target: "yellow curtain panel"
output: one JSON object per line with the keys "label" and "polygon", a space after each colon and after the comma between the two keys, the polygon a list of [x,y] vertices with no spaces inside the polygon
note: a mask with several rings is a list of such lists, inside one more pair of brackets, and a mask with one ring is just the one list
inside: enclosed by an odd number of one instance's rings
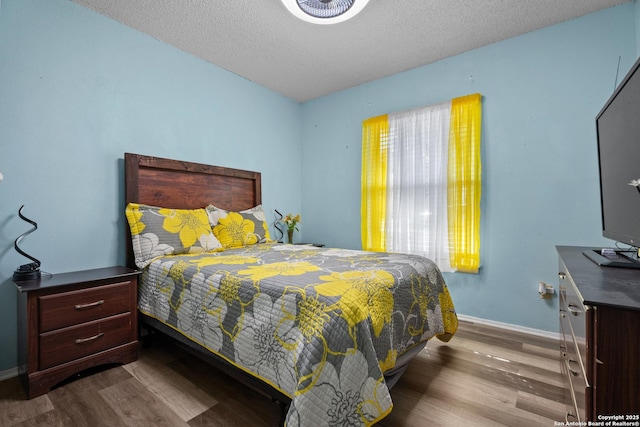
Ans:
{"label": "yellow curtain panel", "polygon": [[386,212],[387,170],[387,147],[389,127],[387,114],[368,119],[363,122],[362,148],[361,207],[361,236],[363,250],[385,252],[386,242],[385,224]]}
{"label": "yellow curtain panel", "polygon": [[481,181],[481,156],[480,152],[481,130],[481,94],[473,94],[452,100],[450,127],[448,169],[448,210],[450,257],[452,267],[463,272],[477,273],[480,265],[480,217]]}
{"label": "yellow curtain panel", "polygon": [[[448,150],[447,167],[447,213],[450,267],[456,271],[477,273],[480,265],[480,205],[482,184],[481,179],[481,143],[482,97],[480,93],[452,99],[451,105]],[[387,160],[390,141],[388,114],[368,119],[363,122],[362,149],[361,235],[363,250],[386,251],[387,189]]]}

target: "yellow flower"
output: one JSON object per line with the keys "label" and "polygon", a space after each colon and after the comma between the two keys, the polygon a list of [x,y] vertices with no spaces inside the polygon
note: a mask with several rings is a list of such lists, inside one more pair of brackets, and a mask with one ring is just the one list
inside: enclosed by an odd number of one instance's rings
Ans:
{"label": "yellow flower", "polygon": [[[296,334],[301,337],[285,342],[279,339],[282,346],[293,354],[295,359],[302,355],[299,349],[305,343],[313,343],[314,357],[319,362],[314,364],[306,374],[298,376],[298,382],[295,394],[300,395],[305,394],[314,387],[324,369],[329,354],[341,356],[346,355],[344,348],[333,349],[329,348],[330,343],[336,344],[335,340],[327,342],[327,336],[323,333],[326,325],[330,323],[339,316],[339,307],[335,304],[329,304],[325,297],[321,299],[314,291],[307,294],[307,289],[294,286],[285,288],[283,296],[285,301],[291,296],[295,296],[295,304],[283,304],[281,309],[283,315],[277,327],[276,335],[280,337],[280,331],[286,332],[290,325],[295,325]],[[357,346],[353,334],[349,334],[340,344],[348,350]],[[349,337],[352,341],[346,342]]]}
{"label": "yellow flower", "polygon": [[241,279],[237,277],[231,275],[227,275],[221,279],[219,288],[218,292],[223,301],[228,305],[231,305],[235,301],[241,302],[240,291],[241,283]]}
{"label": "yellow flower", "polygon": [[[173,284],[173,289],[166,286],[160,290],[168,295],[170,299],[169,302],[170,306],[177,311],[180,309],[183,302],[185,289],[186,289],[185,272],[189,267],[189,263],[179,260],[170,266],[167,276]],[[175,292],[175,289],[179,289],[179,298],[175,303],[168,291]]]}
{"label": "yellow flower", "polygon": [[126,211],[125,211],[128,222],[132,225],[131,230],[131,235],[138,235],[142,233],[146,226],[143,222],[140,222],[141,218],[142,218],[143,214],[139,209],[140,205],[131,203],[127,207]]}
{"label": "yellow flower", "polygon": [[264,236],[267,241],[271,240],[268,224],[267,224],[265,220],[264,222],[263,220],[262,225],[264,232]]}
{"label": "yellow flower", "polygon": [[250,275],[252,279],[256,281],[271,277],[278,276],[278,275],[287,276],[301,275],[310,272],[319,271],[320,268],[307,262],[279,262],[277,263],[265,264],[257,266],[251,266],[247,269],[238,271],[238,274],[245,275]]}
{"label": "yellow flower", "polygon": [[383,373],[388,370],[394,367],[396,363],[397,357],[397,350],[393,349],[389,349],[385,360],[379,360],[379,364],[380,368]]}
{"label": "yellow flower", "polygon": [[163,227],[167,232],[174,233],[179,233],[180,241],[185,248],[189,248],[195,244],[200,236],[210,233],[210,227],[207,216],[203,211],[201,215],[193,211],[173,209],[159,209],[159,214],[165,216]]}
{"label": "yellow flower", "polygon": [[297,225],[297,224],[301,222],[301,218],[300,214],[294,215],[290,213],[285,216],[285,217],[281,219],[281,222],[285,223],[288,229],[288,230],[292,231],[294,230],[298,230]]}
{"label": "yellow flower", "polygon": [[302,299],[298,304],[298,313],[297,318],[302,335],[306,338],[307,342],[310,342],[312,338],[317,338],[322,336],[325,324],[329,322],[331,318],[330,314],[333,310],[324,303],[315,298],[310,298]]}
{"label": "yellow flower", "polygon": [[439,294],[439,298],[443,319],[445,333],[438,336],[439,339],[445,342],[449,341],[458,328],[458,321],[454,306],[447,287],[445,286],[442,293]]}
{"label": "yellow flower", "polygon": [[[218,224],[214,228],[214,233],[223,246],[228,248],[235,247],[242,247],[245,243],[245,239],[247,235],[253,235],[255,228],[255,224],[238,213],[234,212],[229,212],[226,217],[220,218]],[[258,241],[257,240],[254,235],[254,243]]]}
{"label": "yellow flower", "polygon": [[394,277],[388,272],[381,270],[368,270],[362,271],[335,272],[319,278],[327,283],[320,284],[315,287],[317,293],[328,296],[342,296],[340,300],[340,306],[342,310],[342,315],[351,327],[370,317],[373,325],[375,335],[378,336],[386,323],[390,322],[394,304],[394,298],[390,289],[394,284]]}
{"label": "yellow flower", "polygon": [[[204,311],[217,320],[220,328],[233,342],[242,329],[245,318],[245,311],[246,307],[252,304],[255,299],[259,294],[259,288],[255,285],[252,292],[248,292],[247,287],[241,292],[242,284],[242,279],[227,271],[219,271],[209,277],[205,282],[209,289],[202,306]],[[227,319],[227,313],[232,313],[229,319]]]}

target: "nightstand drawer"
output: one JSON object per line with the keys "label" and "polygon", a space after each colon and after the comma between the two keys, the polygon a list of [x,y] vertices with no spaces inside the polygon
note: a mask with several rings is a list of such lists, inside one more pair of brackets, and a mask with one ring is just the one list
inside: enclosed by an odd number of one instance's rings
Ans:
{"label": "nightstand drawer", "polygon": [[108,317],[117,314],[135,311],[131,305],[131,280],[119,283],[105,285],[97,287],[48,295],[39,297],[39,311],[40,331],[45,332],[90,321]]}
{"label": "nightstand drawer", "polygon": [[134,314],[129,312],[105,319],[99,320],[46,333],[40,334],[40,369],[44,369],[102,351],[131,341],[135,339],[133,328],[132,318]]}

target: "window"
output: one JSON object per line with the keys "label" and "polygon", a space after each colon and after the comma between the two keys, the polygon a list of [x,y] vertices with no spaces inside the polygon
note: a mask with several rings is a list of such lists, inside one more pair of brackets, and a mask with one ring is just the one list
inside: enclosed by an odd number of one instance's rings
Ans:
{"label": "window", "polygon": [[477,272],[479,267],[479,232],[481,184],[480,140],[481,128],[481,94],[474,94],[443,103],[403,112],[370,118],[363,122],[362,193],[361,215],[362,219],[362,247],[366,250],[413,253],[425,256],[435,261],[442,271]]}

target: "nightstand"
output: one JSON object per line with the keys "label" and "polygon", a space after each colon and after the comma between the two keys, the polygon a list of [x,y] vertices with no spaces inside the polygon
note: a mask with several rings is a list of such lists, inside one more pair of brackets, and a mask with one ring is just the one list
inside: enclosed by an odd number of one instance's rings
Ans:
{"label": "nightstand", "polygon": [[18,288],[18,342],[19,370],[29,399],[46,393],[58,383],[86,369],[104,364],[129,363],[137,359],[138,352],[137,329],[137,279],[141,272],[124,267],[110,267],[98,269],[59,274],[27,281],[14,282]]}

